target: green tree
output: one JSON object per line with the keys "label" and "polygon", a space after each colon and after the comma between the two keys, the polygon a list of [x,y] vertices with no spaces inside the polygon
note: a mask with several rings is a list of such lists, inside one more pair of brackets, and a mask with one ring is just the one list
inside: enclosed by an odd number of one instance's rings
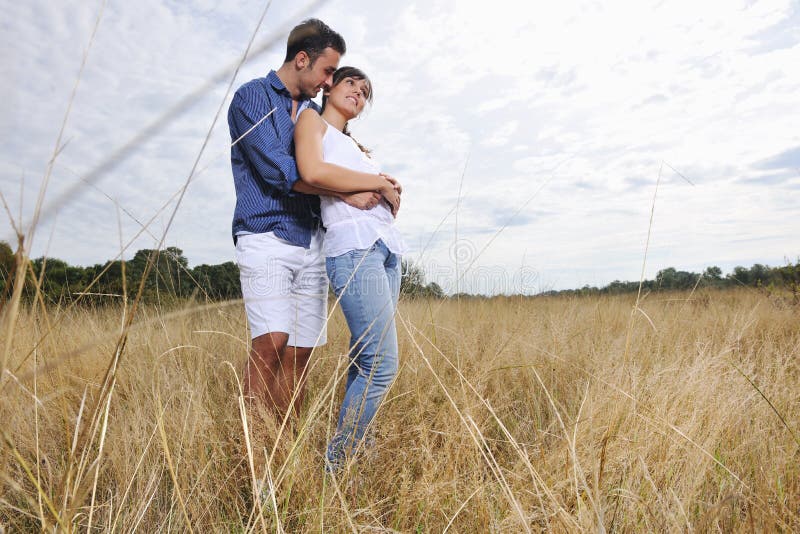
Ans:
{"label": "green tree", "polygon": [[218,265],[212,265],[202,264],[195,267],[192,271],[194,277],[202,290],[213,300],[225,300],[241,298],[241,288],[240,283],[239,270],[234,262],[229,261]]}
{"label": "green tree", "polygon": [[401,283],[400,294],[408,297],[417,298],[424,298],[428,297],[437,298],[445,298],[444,292],[440,286],[434,282],[427,284],[425,282],[425,274],[423,268],[409,260],[402,259],[401,262]]}
{"label": "green tree", "polygon": [[677,271],[673,267],[669,267],[658,271],[655,279],[657,287],[661,289],[672,289],[676,282],[676,275]]}
{"label": "green tree", "polygon": [[769,283],[770,273],[770,267],[760,264],[754,264],[750,269],[749,276],[750,284],[755,285],[765,285]]}
{"label": "green tree", "polygon": [[703,274],[705,279],[714,280],[722,280],[722,271],[720,267],[715,266],[707,267]]}
{"label": "green tree", "polygon": [[153,262],[144,285],[144,296],[146,300],[153,300],[157,298],[187,297],[192,293],[194,286],[188,268],[188,260],[181,249],[176,247],[168,247],[163,250],[143,249],[137,251],[131,261],[127,263],[127,279],[130,287],[136,292],[143,277],[149,261]]}
{"label": "green tree", "polygon": [[[91,270],[91,279],[103,272],[96,284],[90,290],[90,301],[97,303],[110,303],[114,299],[122,296],[124,292],[124,288],[122,275],[123,271],[123,263],[120,259],[113,261],[108,261],[102,265],[95,265]],[[126,288],[130,291],[130,283]]]}
{"label": "green tree", "polygon": [[750,270],[744,267],[740,266],[736,266],[733,270],[727,277],[729,280],[733,281],[735,285],[750,285],[751,281]]}
{"label": "green tree", "polygon": [[778,285],[787,289],[792,293],[794,304],[800,304],[800,258],[795,265],[788,261],[785,266],[774,269],[772,275],[773,280],[772,285]]}
{"label": "green tree", "polygon": [[445,298],[445,294],[442,288],[435,282],[431,282],[426,285],[424,290],[425,296],[438,299]]}

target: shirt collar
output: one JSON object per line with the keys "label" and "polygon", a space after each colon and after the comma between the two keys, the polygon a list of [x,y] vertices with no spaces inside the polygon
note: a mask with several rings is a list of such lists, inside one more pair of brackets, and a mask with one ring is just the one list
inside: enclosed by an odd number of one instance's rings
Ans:
{"label": "shirt collar", "polygon": [[286,87],[277,74],[276,70],[271,70],[267,76],[267,80],[276,92],[291,99],[291,93]]}

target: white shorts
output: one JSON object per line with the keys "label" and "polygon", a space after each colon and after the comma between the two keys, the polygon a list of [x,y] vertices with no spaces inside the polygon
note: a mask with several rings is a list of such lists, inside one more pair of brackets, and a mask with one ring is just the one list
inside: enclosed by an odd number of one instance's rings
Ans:
{"label": "white shorts", "polygon": [[300,347],[320,346],[326,344],[326,335],[328,285],[325,266],[325,257],[322,252],[323,230],[313,233],[309,250],[295,245],[275,236],[273,232],[241,235],[237,238],[236,255],[245,307],[252,338],[273,332],[283,332],[289,335],[288,345]]}

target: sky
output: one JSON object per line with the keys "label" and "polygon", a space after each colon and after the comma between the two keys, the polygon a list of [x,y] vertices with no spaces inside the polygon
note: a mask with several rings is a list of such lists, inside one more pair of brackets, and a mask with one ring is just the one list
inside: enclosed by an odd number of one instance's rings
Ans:
{"label": "sky", "polygon": [[[230,168],[226,110],[236,87],[281,65],[287,32],[303,18],[318,16],[345,37],[348,51],[339,64],[359,66],[372,78],[376,100],[351,126],[354,135],[404,187],[403,205],[396,223],[410,249],[408,256],[448,292],[527,293],[638,279],[643,267],[647,279],[666,266],[695,272],[716,264],[728,273],[735,265],[780,265],[800,257],[800,129],[797,125],[800,83],[800,1],[648,1],[479,2],[448,0],[389,2],[331,0],[327,2],[253,1],[30,1],[5,4],[0,25],[0,129],[0,190],[11,214],[0,213],[0,240],[15,242],[13,224],[24,228],[29,255],[61,258],[75,265],[89,265],[158,245],[181,247],[192,265],[230,261],[235,257],[230,231],[235,195]],[[146,130],[192,93],[191,104],[156,130]],[[32,236],[29,226],[45,182],[41,218]],[[254,53],[233,73],[254,34]],[[177,196],[195,166],[196,171],[178,204]]]}

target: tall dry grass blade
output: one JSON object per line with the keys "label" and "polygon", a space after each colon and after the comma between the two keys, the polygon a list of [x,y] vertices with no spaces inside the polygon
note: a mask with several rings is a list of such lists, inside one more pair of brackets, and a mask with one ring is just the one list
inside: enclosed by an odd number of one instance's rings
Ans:
{"label": "tall dry grass blade", "polygon": [[24,198],[25,194],[25,189],[26,173],[23,167],[20,183],[20,192],[18,219],[20,226],[17,231],[17,235],[22,235],[23,221]]}
{"label": "tall dry grass blade", "polygon": [[194,175],[195,178],[209,169],[218,158],[230,155],[230,149],[239,143],[243,139],[259,126],[276,111],[277,108],[273,107],[270,111],[257,121],[229,145],[219,152],[211,157],[205,166],[199,169]]}
{"label": "tall dry grass blade", "polygon": [[[17,263],[16,260],[11,272],[5,273],[6,279],[6,283],[2,295],[0,295],[0,330],[8,316],[7,311],[7,303],[14,303],[13,291],[16,281]],[[17,224],[14,218],[3,194],[0,191],[0,198],[7,213],[9,221],[14,231],[14,237],[13,242],[17,243],[18,250],[23,249],[24,236]],[[7,368],[4,363],[0,368],[0,373]],[[0,391],[4,385],[1,376],[0,379]],[[12,290],[12,296],[8,295],[9,290]],[[20,223],[22,206],[20,206]],[[23,178],[22,182],[24,182],[24,171]]]}
{"label": "tall dry grass blade", "polygon": [[739,374],[743,376],[767,403],[773,412],[779,419],[783,425],[791,435],[796,444],[800,447],[800,439],[797,434],[788,423],[785,418],[769,398],[765,395],[760,387],[741,369],[732,361],[729,362]]}
{"label": "tall dry grass blade", "polygon": [[678,312],[678,316],[681,316],[685,308],[689,301],[691,301],[694,294],[697,288],[704,277],[704,273],[701,273],[693,287],[689,295],[683,302]]}
{"label": "tall dry grass blade", "polygon": [[[34,440],[36,451],[36,473],[37,483],[42,486],[41,475],[41,456],[40,435],[39,412],[40,405],[43,409],[43,405],[38,398],[38,375],[34,373],[33,387],[34,407]],[[37,502],[41,528],[45,529],[45,517],[43,504],[41,495],[37,493]],[[35,373],[37,362],[36,355],[34,355],[34,371]]]}
{"label": "tall dry grass blade", "polygon": [[8,218],[13,230],[16,237],[22,236],[22,233],[17,225],[15,220],[7,203],[5,197],[0,190],[0,199],[7,214]]}
{"label": "tall dry grass blade", "polygon": [[[256,474],[253,450],[251,442],[250,431],[246,407],[244,400],[244,392],[236,370],[230,362],[227,361],[223,363],[230,367],[236,381],[237,389],[239,393],[237,400],[242,427],[246,450],[249,470],[251,478],[251,489],[255,511],[257,518],[261,524],[264,531],[267,529],[265,520],[262,513],[262,505],[261,492],[259,491],[258,478]],[[275,501],[274,506],[275,515],[278,519],[277,504]],[[274,488],[270,488],[274,502]]]}
{"label": "tall dry grass blade", "polygon": [[[455,264],[455,272],[456,278],[455,291],[457,306],[457,313],[461,315],[461,289],[460,291],[461,276],[459,276],[461,265],[461,243],[459,240],[459,216],[463,190],[463,186],[469,162],[470,153],[468,150],[460,178],[454,221],[454,238],[452,258]],[[456,346],[455,355],[460,369],[463,365],[461,358],[461,353],[458,346]],[[463,382],[461,385],[463,390]]]}
{"label": "tall dry grass blade", "polygon": [[682,178],[688,183],[693,186],[695,186],[695,183],[684,175],[684,174],[675,169],[672,165],[665,161],[663,161],[663,164],[670,168],[676,174],[680,177]]}
{"label": "tall dry grass blade", "polygon": [[[702,454],[706,456],[736,480],[744,489],[750,490],[749,486],[737,475],[726,466],[711,453],[701,446],[694,440],[678,428],[670,423],[666,422],[667,426],[676,433],[698,449]],[[656,419],[651,419],[651,422],[656,422]]]}
{"label": "tall dry grass blade", "polygon": [[[690,521],[685,509],[678,496],[675,492],[673,488],[670,488],[670,492],[673,499],[677,507],[684,522],[682,525],[683,532],[692,532],[693,528]],[[755,529],[751,529],[751,532],[755,532]]]}
{"label": "tall dry grass blade", "polygon": [[115,202],[116,208],[119,240],[121,263],[120,262],[121,271],[123,303],[120,327],[120,333],[121,333],[127,320],[128,302],[127,274],[127,267],[124,259],[123,236],[120,208],[119,204]]}
{"label": "tall dry grass blade", "polygon": [[[459,247],[459,237],[458,232],[459,228],[458,219],[462,197],[463,185],[469,161],[470,153],[468,150],[463,169],[461,173],[458,192],[455,209],[454,242],[454,246]],[[457,301],[460,299],[459,292],[459,285],[460,279],[459,275],[460,261],[458,250],[456,250],[454,256],[456,279],[456,287],[455,285]]]}
{"label": "tall dry grass blade", "polygon": [[116,350],[111,361],[110,367],[101,385],[99,396],[103,404],[96,403],[91,414],[88,427],[83,427],[87,430],[81,432],[78,443],[82,445],[80,458],[77,465],[71,497],[74,503],[79,500],[81,493],[81,487],[84,477],[92,467],[100,462],[100,456],[91,461],[91,448],[102,428],[103,410],[106,400],[110,396],[116,382],[116,373],[122,350]]}
{"label": "tall dry grass blade", "polygon": [[526,532],[530,533],[531,531],[528,519],[525,515],[519,502],[506,479],[501,466],[492,452],[489,445],[480,429],[473,419],[470,415],[466,415],[467,420],[472,426],[473,432],[481,446],[479,449],[486,462],[489,466],[511,506],[517,515],[521,525]]}
{"label": "tall dry grass blade", "polygon": [[[666,509],[665,503],[660,491],[659,490],[650,473],[647,465],[640,454],[637,457],[642,472],[651,489],[662,509]],[[651,512],[654,517],[659,520],[659,526],[658,531],[663,532],[667,530],[664,518],[658,516],[653,512]],[[704,531],[705,529],[700,530]]]}
{"label": "tall dry grass blade", "polygon": [[341,490],[340,485],[334,473],[329,475],[332,481],[331,485],[335,493],[339,500],[341,505],[341,509],[344,514],[349,526],[352,533],[357,534],[358,530],[349,511],[347,503],[345,498]]}
{"label": "tall dry grass blade", "polygon": [[468,503],[482,488],[478,487],[463,501],[459,507],[451,517],[442,532],[442,534],[446,534],[450,527],[452,526],[453,522],[458,516]]}
{"label": "tall dry grass blade", "polygon": [[100,431],[100,439],[98,448],[94,478],[92,488],[88,519],[87,520],[87,532],[91,532],[91,529],[97,486],[104,448],[108,426],[108,419],[115,381],[111,386],[111,390],[108,395],[103,415],[102,425]]}
{"label": "tall dry grass blade", "polygon": [[62,515],[66,515],[68,500],[68,496],[71,492],[71,484],[73,480],[74,460],[76,453],[83,415],[86,404],[86,397],[89,386],[85,386],[76,418],[75,428],[73,432],[73,436],[68,457],[66,463],[66,471],[62,480],[60,487],[62,495],[61,511]]}
{"label": "tall dry grass blade", "polygon": [[190,533],[194,532],[192,525],[180,487],[180,483],[177,476],[174,466],[167,436],[163,422],[163,415],[166,408],[161,409],[163,405],[161,401],[160,394],[156,393],[156,403],[160,414],[157,418],[157,424],[167,465],[168,471],[172,480],[174,492],[178,499],[185,522],[186,526]]}
{"label": "tall dry grass blade", "polygon": [[[541,184],[531,196],[529,196],[492,236],[474,256],[464,271],[457,275],[456,280],[456,287],[458,287],[461,280],[472,268],[487,249],[510,224],[539,194],[556,176],[553,174]],[[575,156],[570,157],[556,165],[553,169],[547,172],[554,173],[564,164],[572,160]],[[444,299],[437,305],[437,311],[441,308],[445,301]]]}
{"label": "tall dry grass blade", "polygon": [[52,330],[53,326],[50,319],[50,315],[48,312],[48,307],[45,301],[45,293],[42,288],[44,284],[44,277],[47,266],[48,259],[45,255],[41,265],[38,278],[33,267],[33,263],[29,261],[27,263],[30,279],[33,284],[34,294],[30,314],[35,315],[37,311],[37,305],[41,310],[40,315],[44,321],[47,329]]}
{"label": "tall dry grass blade", "polygon": [[641,307],[637,306],[636,305],[635,310],[636,311],[637,311],[643,315],[648,322],[655,333],[659,332],[658,331],[653,321],[649,316]]}
{"label": "tall dry grass blade", "polygon": [[36,390],[36,383],[34,380],[34,390],[32,391],[25,386],[20,379],[8,370],[6,372],[25,394],[29,396],[34,402],[34,406],[40,408],[44,409],[44,405],[38,396]]}
{"label": "tall dry grass blade", "polygon": [[588,397],[589,387],[589,381],[587,380],[586,387],[583,394],[575,420],[573,427],[572,438],[568,443],[572,460],[573,471],[575,478],[574,482],[576,490],[576,502],[582,502],[578,488],[582,486],[588,499],[596,518],[597,524],[593,527],[597,532],[605,534],[605,528],[602,509],[598,504],[592,494],[592,490],[588,483],[587,477],[581,466],[578,455],[577,446],[577,434],[582,412]]}
{"label": "tall dry grass blade", "polygon": [[152,502],[158,494],[158,487],[161,480],[161,473],[154,472],[144,490],[144,494],[149,496],[141,503],[139,511],[134,517],[134,521],[130,529],[130,532],[137,532],[142,521],[146,513],[151,506]]}
{"label": "tall dry grass blade", "polygon": [[15,256],[14,277],[12,295],[10,300],[3,308],[0,317],[5,325],[0,322],[0,327],[5,326],[5,341],[3,349],[2,363],[0,365],[0,393],[5,386],[5,371],[8,367],[14,333],[18,316],[23,287],[27,270],[28,260],[24,253],[23,236],[20,235],[17,250]]}
{"label": "tall dry grass blade", "polygon": [[61,516],[56,510],[54,504],[38,482],[30,467],[9,437],[4,428],[0,428],[0,432],[6,445],[18,463],[23,469],[28,479],[34,486],[37,492],[42,499],[53,518],[65,531],[69,531],[68,527]]}
{"label": "tall dry grass blade", "polygon": [[[134,482],[144,462],[147,453],[158,430],[158,425],[156,424],[153,429],[147,442],[145,445],[133,471],[130,476],[128,483],[118,505],[118,512],[114,517],[114,521],[110,529],[111,532],[115,532],[120,519],[124,511],[127,500]],[[159,415],[163,416],[163,413]]]}
{"label": "tall dry grass blade", "polygon": [[623,360],[626,365],[629,362],[628,357],[635,311],[639,306],[644,279],[647,258],[654,216],[654,212],[657,194],[661,179],[664,162],[662,162],[660,166],[657,180],[653,195],[645,247],[643,258],[639,284],[635,303],[630,315],[625,345]]}

